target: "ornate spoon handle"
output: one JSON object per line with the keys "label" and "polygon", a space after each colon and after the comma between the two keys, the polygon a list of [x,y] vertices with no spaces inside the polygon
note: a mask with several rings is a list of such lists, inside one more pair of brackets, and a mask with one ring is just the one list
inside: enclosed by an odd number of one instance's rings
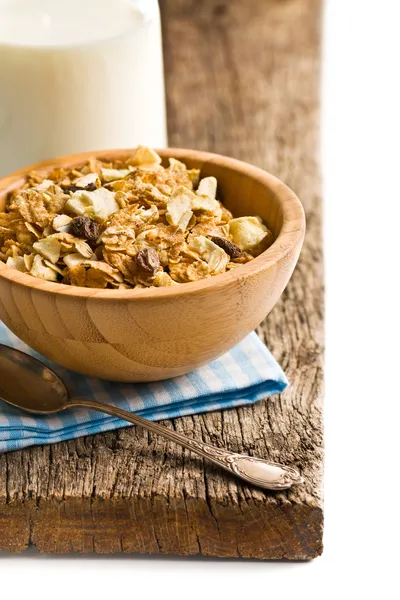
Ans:
{"label": "ornate spoon handle", "polygon": [[233,474],[253,485],[272,490],[281,490],[289,488],[295,484],[299,484],[304,481],[296,469],[254,457],[234,453],[187,437],[173,430],[119,408],[85,398],[72,398],[67,406],[80,406],[106,413],[140,426],[149,431],[160,435],[194,452],[218,465]]}

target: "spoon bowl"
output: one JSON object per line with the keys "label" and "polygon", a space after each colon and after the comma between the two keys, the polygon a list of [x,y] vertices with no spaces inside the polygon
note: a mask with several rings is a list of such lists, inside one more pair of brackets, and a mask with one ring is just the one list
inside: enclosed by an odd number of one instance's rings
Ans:
{"label": "spoon bowl", "polygon": [[55,372],[35,358],[0,343],[0,398],[9,404],[28,412],[40,414],[48,414],[58,412],[68,407],[68,392],[63,382]]}

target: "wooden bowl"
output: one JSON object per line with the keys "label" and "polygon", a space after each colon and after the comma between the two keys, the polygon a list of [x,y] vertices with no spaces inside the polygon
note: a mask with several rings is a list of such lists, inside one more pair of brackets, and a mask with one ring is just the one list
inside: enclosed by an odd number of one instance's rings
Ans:
{"label": "wooden bowl", "polygon": [[[272,175],[251,165],[219,155],[190,150],[172,148],[158,151],[163,159],[172,156],[185,162],[189,168],[201,168],[201,177],[213,175],[218,179],[219,197],[235,216],[260,215],[273,232],[275,240],[268,250],[250,262],[232,271],[206,279],[173,287],[132,290],[95,290],[44,281],[10,268],[0,261],[0,317],[11,331],[34,349],[56,363],[83,374],[109,380],[132,382],[161,380],[184,374],[215,359],[236,345],[260,323],[274,306],[288,282],[298,259],[305,232],[305,219],[302,205],[296,196],[287,186]],[[4,210],[7,192],[20,186],[26,173],[32,170],[47,173],[55,167],[77,165],[93,155],[113,159],[131,155],[133,150],[118,150],[76,154],[44,162],[19,171],[0,180],[0,210]]]}

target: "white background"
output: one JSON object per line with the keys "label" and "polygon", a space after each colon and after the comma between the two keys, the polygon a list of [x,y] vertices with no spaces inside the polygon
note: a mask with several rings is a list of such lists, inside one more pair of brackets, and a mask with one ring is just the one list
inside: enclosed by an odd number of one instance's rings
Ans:
{"label": "white background", "polygon": [[325,421],[326,427],[326,472],[325,476],[326,518],[324,555],[309,563],[286,563],[143,557],[41,557],[33,553],[12,557],[0,555],[0,598],[28,595],[31,600],[53,598],[114,598],[121,593],[128,597],[142,596],[179,599],[273,597],[302,599],[327,598],[398,598],[399,586],[395,571],[399,557],[399,499],[395,492],[400,474],[398,462],[399,360],[400,193],[399,177],[400,101],[400,8],[398,0],[328,0],[326,4],[323,93],[322,147],[325,188],[325,232],[327,291],[327,336]]}

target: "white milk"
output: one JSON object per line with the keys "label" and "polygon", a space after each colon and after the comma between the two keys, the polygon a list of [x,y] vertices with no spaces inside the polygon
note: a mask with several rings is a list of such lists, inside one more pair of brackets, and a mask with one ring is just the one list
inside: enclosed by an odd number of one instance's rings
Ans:
{"label": "white milk", "polygon": [[0,177],[29,164],[64,154],[101,149],[131,147],[142,144],[158,147],[167,146],[160,20],[157,0],[0,0]]}

